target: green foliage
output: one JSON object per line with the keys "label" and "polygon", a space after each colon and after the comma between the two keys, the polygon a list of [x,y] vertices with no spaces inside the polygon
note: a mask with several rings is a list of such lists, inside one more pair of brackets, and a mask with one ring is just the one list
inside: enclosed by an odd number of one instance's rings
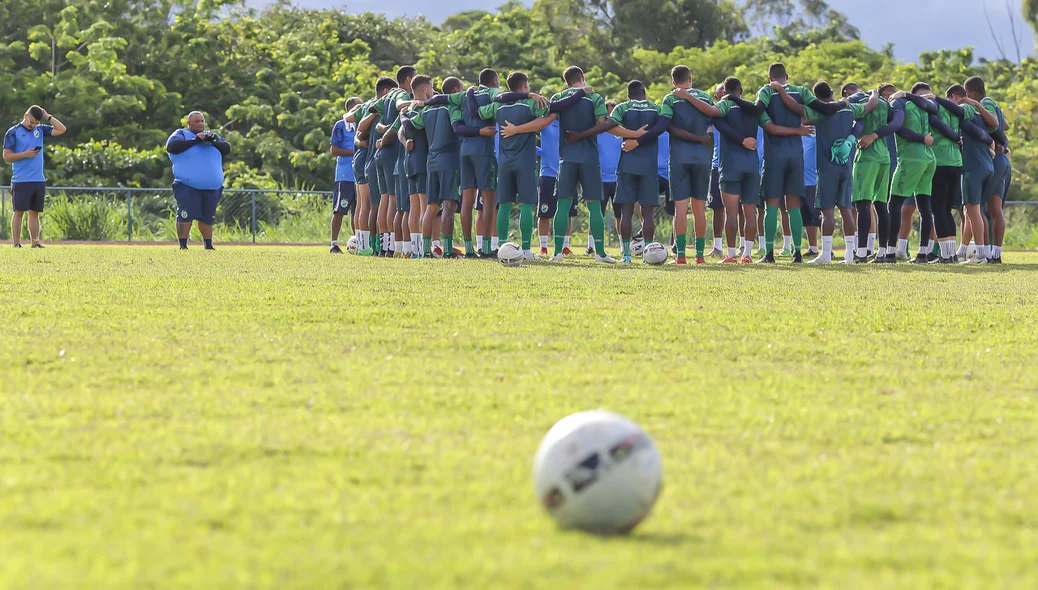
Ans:
{"label": "green foliage", "polygon": [[88,198],[55,198],[50,200],[40,222],[47,226],[48,234],[63,240],[108,241],[126,236],[126,211],[102,198]]}

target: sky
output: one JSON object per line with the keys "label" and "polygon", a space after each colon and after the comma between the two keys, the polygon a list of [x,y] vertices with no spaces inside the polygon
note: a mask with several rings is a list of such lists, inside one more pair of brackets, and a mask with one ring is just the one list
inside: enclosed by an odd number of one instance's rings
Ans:
{"label": "sky", "polygon": [[[958,48],[973,44],[976,57],[1000,58],[1000,54],[988,28],[983,10],[985,6],[1008,58],[1016,61],[1016,51],[1010,30],[1006,1],[1015,14],[1021,56],[1035,55],[1035,35],[1021,16],[1020,0],[872,0],[866,3],[859,0],[828,0],[829,6],[846,14],[852,24],[858,27],[865,42],[878,50],[887,42],[894,42],[896,56],[905,61],[914,61],[923,50]],[[344,8],[352,12],[383,12],[391,16],[416,16],[420,11],[430,22],[439,23],[448,15],[468,9],[493,10],[505,0],[440,0],[422,4],[422,9],[416,9],[414,0],[293,0],[298,5],[310,8]]]}

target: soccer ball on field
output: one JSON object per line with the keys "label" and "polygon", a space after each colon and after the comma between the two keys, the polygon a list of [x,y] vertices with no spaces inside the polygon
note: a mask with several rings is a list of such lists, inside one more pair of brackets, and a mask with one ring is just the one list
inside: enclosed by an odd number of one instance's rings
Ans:
{"label": "soccer ball on field", "polygon": [[351,236],[347,241],[346,246],[348,254],[356,254],[358,250],[358,240],[356,236]]}
{"label": "soccer ball on field", "polygon": [[642,256],[644,262],[649,264],[658,265],[665,263],[669,256],[669,254],[666,247],[660,243],[654,242],[645,246]]}
{"label": "soccer ball on field", "polygon": [[637,256],[641,255],[644,251],[645,247],[645,243],[643,239],[639,239],[632,242],[631,247],[632,255]]}
{"label": "soccer ball on field", "polygon": [[553,426],[542,441],[536,453],[534,464],[534,482],[537,496],[552,517],[562,528],[572,528],[599,534],[623,534],[629,532],[648,515],[659,493],[662,476],[661,458],[652,440],[636,423],[620,415],[602,409],[571,414]]}
{"label": "soccer ball on field", "polygon": [[515,243],[509,242],[500,246],[498,253],[498,261],[505,266],[512,267],[517,267],[522,264],[524,256],[522,249]]}

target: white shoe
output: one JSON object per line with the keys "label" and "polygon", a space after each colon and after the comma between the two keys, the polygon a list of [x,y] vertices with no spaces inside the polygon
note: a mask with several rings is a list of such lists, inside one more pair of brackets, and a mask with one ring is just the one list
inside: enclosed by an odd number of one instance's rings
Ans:
{"label": "white shoe", "polygon": [[817,265],[832,264],[832,257],[825,257],[820,255],[805,264],[812,265]]}
{"label": "white shoe", "polygon": [[595,255],[595,262],[610,264],[614,264],[617,262],[615,258],[612,257],[608,255],[602,256]]}
{"label": "white shoe", "polygon": [[563,262],[564,260],[564,255],[560,253],[552,256],[548,259],[549,261],[554,262]]}
{"label": "white shoe", "polygon": [[986,258],[975,254],[975,255],[967,260],[965,264],[987,264],[988,262]]}
{"label": "white shoe", "polygon": [[896,260],[899,261],[908,261],[909,259],[908,253],[906,252],[897,251],[896,254]]}
{"label": "white shoe", "polygon": [[525,261],[536,261],[534,262],[544,261],[538,255],[531,252],[524,252],[523,259]]}

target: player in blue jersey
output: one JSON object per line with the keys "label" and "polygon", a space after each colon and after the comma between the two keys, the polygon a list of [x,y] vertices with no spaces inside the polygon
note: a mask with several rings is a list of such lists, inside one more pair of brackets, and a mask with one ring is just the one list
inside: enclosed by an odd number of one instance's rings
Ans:
{"label": "player in blue jersey", "polygon": [[192,111],[187,118],[187,127],[173,132],[166,142],[166,150],[172,163],[174,179],[173,192],[177,202],[176,218],[180,248],[186,250],[192,224],[196,220],[206,250],[213,250],[212,236],[218,202],[222,195],[224,179],[223,160],[230,152],[231,146],[224,138],[206,129],[205,117],[200,111]]}
{"label": "player in blue jersey", "polygon": [[[333,212],[331,226],[331,254],[342,254],[338,241],[344,216],[351,215],[351,225],[360,246],[362,237],[357,223],[357,207],[355,176],[353,165],[353,158],[355,151],[355,140],[356,126],[339,119],[333,127],[330,143],[330,154],[336,157],[335,178],[333,193]],[[362,101],[359,97],[351,97],[345,104],[347,112]]]}
{"label": "player in blue jersey", "polygon": [[979,103],[986,114],[995,117],[997,124],[990,134],[995,141],[993,164],[992,186],[988,187],[984,195],[985,222],[988,228],[988,242],[985,254],[989,263],[1001,264],[1001,253],[1005,231],[1005,220],[1003,212],[1003,202],[1008,185],[1008,181],[1011,170],[1008,154],[1009,143],[1005,135],[1006,123],[1004,113],[998,104],[986,94],[986,84],[982,77],[975,76],[966,80],[963,84],[969,98]]}
{"label": "player in blue jersey", "polygon": [[13,196],[12,239],[14,248],[21,248],[20,242],[23,213],[28,212],[28,226],[32,248],[44,248],[40,242],[41,230],[39,215],[44,209],[45,188],[43,138],[49,136],[58,136],[65,133],[66,127],[41,107],[33,105],[26,111],[21,122],[11,128],[5,133],[3,145],[3,160],[12,163],[12,182],[11,187]]}

